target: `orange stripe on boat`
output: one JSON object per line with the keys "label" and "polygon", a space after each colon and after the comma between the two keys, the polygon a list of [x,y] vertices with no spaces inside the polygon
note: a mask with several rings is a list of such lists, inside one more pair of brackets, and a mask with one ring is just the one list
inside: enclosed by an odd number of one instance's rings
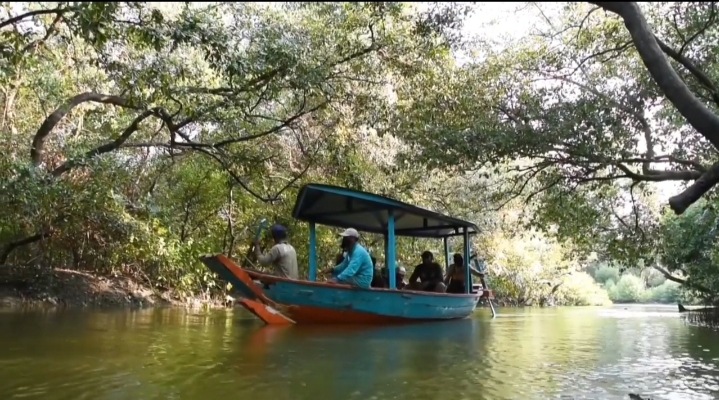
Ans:
{"label": "orange stripe on boat", "polygon": [[267,324],[272,325],[282,325],[293,324],[294,321],[285,316],[274,308],[256,301],[245,298],[241,298],[238,302],[248,310]]}
{"label": "orange stripe on boat", "polygon": [[222,263],[225,267],[243,283],[261,300],[264,302],[268,302],[269,300],[264,294],[262,290],[255,284],[250,276],[239,266],[229,258],[222,254],[218,254],[216,257],[218,261]]}

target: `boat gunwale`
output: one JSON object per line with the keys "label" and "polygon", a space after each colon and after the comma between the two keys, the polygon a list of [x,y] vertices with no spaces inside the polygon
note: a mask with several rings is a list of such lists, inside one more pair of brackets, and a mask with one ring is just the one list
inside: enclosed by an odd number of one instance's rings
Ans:
{"label": "boat gunwale", "polygon": [[368,289],[356,287],[345,284],[341,284],[325,282],[298,280],[272,275],[240,267],[251,277],[264,283],[278,282],[294,283],[300,285],[326,287],[345,290],[375,292],[383,292],[418,295],[432,297],[436,296],[440,297],[461,298],[473,298],[477,299],[483,297],[488,290],[484,290],[476,293],[450,293],[430,292],[411,290],[394,289],[386,288],[370,288]]}

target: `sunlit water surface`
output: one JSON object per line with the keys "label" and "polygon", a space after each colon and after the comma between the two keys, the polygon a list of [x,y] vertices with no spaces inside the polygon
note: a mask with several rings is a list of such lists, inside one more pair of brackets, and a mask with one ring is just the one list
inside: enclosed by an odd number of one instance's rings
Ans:
{"label": "sunlit water surface", "polygon": [[486,309],[478,310],[471,320],[397,327],[340,328],[336,327],[265,328],[244,311],[192,312],[174,309],[101,312],[38,312],[0,311],[0,399],[91,400],[209,399],[334,399],[491,400],[512,399],[627,399],[628,392],[649,395],[656,399],[719,399],[719,334],[711,330],[688,326],[681,320],[675,306],[616,306],[607,308],[502,309],[494,320]]}

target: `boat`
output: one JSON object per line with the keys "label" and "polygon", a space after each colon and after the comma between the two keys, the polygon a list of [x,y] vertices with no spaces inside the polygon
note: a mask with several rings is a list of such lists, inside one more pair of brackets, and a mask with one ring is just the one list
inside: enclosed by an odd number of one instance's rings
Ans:
{"label": "boat", "polygon": [[[397,236],[440,239],[444,240],[445,268],[450,262],[448,239],[457,236],[464,238],[464,260],[470,260],[470,236],[478,232],[477,226],[473,223],[445,215],[380,195],[328,185],[314,183],[305,185],[299,191],[293,211],[293,218],[309,223],[309,269],[308,280],[294,280],[244,268],[222,254],[204,255],[199,258],[207,267],[232,284],[242,296],[238,302],[268,324],[383,324],[450,320],[466,318],[472,314],[481,298],[487,301],[494,317],[496,312],[491,302],[494,293],[485,286],[475,290],[469,269],[470,262],[466,262],[465,294],[442,293],[396,289],[395,274],[395,242]],[[361,232],[383,234],[385,239],[384,253],[389,274],[389,288],[362,289],[342,284],[317,281],[316,224],[340,228],[351,227]]]}

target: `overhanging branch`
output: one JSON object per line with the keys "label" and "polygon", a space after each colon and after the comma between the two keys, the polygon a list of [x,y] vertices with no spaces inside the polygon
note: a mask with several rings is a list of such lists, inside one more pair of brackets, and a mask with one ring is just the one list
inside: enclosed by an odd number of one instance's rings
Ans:
{"label": "overhanging branch", "polygon": [[712,291],[702,285],[690,282],[685,279],[680,278],[673,275],[668,271],[658,265],[653,265],[652,267],[662,274],[666,279],[694,289],[702,292],[706,294],[715,295]]}
{"label": "overhanging branch", "polygon": [[[631,36],[637,50],[651,76],[668,99],[693,128],[708,140],[715,148],[719,150],[719,118],[693,94],[671,65],[655,36],[650,29],[644,16],[635,2],[590,2],[621,16],[625,25]],[[698,199],[719,181],[719,166],[713,167],[683,193],[670,200],[670,205],[677,214],[681,214],[687,207]]]}
{"label": "overhanging branch", "polygon": [[72,109],[81,104],[87,102],[94,102],[113,105],[130,108],[140,109],[140,107],[134,107],[124,98],[117,96],[87,92],[75,96],[67,100],[66,102],[47,117],[36,133],[33,139],[30,154],[33,165],[38,166],[42,163],[43,153],[46,139],[54,128]]}
{"label": "overhanging branch", "polygon": [[54,177],[57,177],[79,165],[84,161],[102,154],[113,151],[121,147],[122,145],[133,133],[137,131],[141,122],[150,116],[157,113],[157,110],[146,110],[136,117],[117,139],[97,147],[87,152],[81,157],[77,159],[68,160],[53,170],[50,174]]}

